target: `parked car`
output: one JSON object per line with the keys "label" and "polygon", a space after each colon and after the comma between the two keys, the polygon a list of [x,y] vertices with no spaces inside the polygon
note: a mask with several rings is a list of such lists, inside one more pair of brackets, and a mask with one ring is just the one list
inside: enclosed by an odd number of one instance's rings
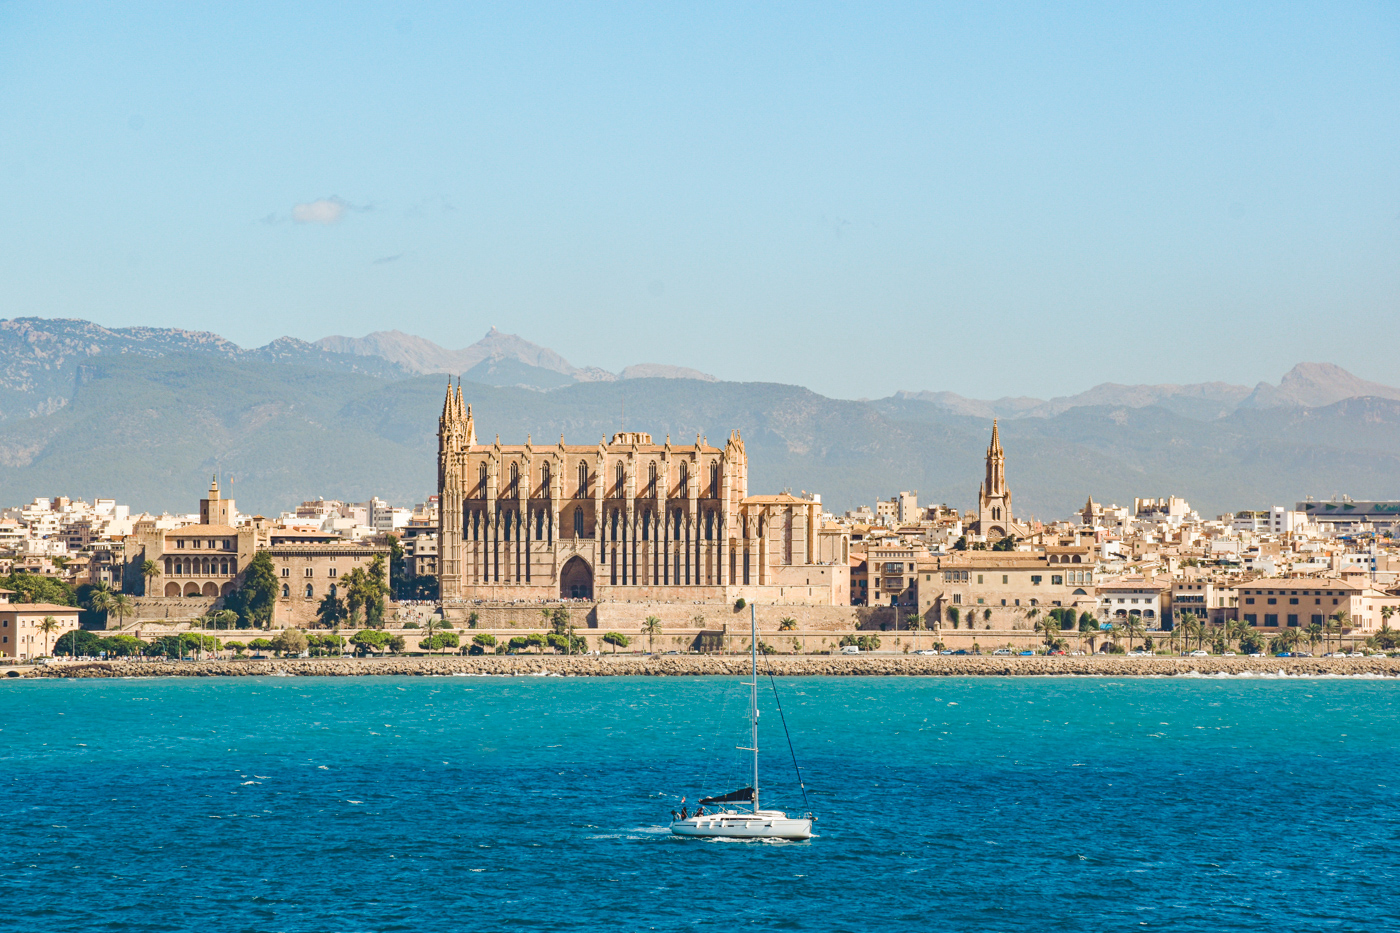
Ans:
{"label": "parked car", "polygon": [[855,645],[847,645],[845,646],[841,646],[840,653],[849,655],[862,653],[860,647]]}
{"label": "parked car", "polygon": [[932,649],[921,649],[912,653],[925,656],[936,656],[939,651]]}
{"label": "parked car", "polygon": [[1032,650],[1024,650],[1019,653],[1019,656],[1034,656],[1035,652]]}
{"label": "parked car", "polygon": [[1198,649],[1191,652],[1189,656],[1192,657],[1206,657],[1210,656],[1210,652],[1202,649]]}
{"label": "parked car", "polygon": [[959,649],[953,652],[954,655],[961,656],[968,655],[969,653],[966,649]]}

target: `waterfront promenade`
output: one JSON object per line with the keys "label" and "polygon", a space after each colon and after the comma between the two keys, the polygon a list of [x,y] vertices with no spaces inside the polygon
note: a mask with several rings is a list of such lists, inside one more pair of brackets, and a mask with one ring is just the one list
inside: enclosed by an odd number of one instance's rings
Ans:
{"label": "waterfront promenade", "polygon": [[[193,661],[130,661],[60,662],[10,669],[11,677],[72,678],[226,677],[269,676],[488,676],[551,675],[585,677],[628,676],[708,676],[745,674],[750,662],[747,655],[646,655],[589,656],[528,655],[359,658],[289,658]],[[1046,656],[920,656],[871,654],[859,656],[827,655],[773,655],[761,659],[761,666],[779,676],[1088,676],[1093,677],[1227,675],[1345,676],[1400,677],[1400,658],[1369,657],[1353,658]]]}

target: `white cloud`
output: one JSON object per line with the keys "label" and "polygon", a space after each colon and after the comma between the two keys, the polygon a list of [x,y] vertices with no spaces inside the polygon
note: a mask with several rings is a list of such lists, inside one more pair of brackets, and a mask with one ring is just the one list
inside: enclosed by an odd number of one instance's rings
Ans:
{"label": "white cloud", "polygon": [[342,220],[349,206],[345,201],[338,197],[334,196],[296,205],[292,208],[292,220],[298,223],[313,223],[325,225],[330,225],[338,223]]}

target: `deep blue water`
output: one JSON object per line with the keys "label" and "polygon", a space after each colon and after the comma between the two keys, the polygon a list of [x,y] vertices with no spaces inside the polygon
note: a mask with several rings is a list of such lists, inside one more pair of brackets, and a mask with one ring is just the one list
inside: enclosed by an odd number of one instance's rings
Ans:
{"label": "deep blue water", "polygon": [[[742,781],[743,692],[734,679],[403,678],[0,682],[0,928],[16,930],[728,930],[736,928],[799,930],[1379,930],[1400,927],[1399,682],[1370,680],[1058,679],[805,679],[778,681],[822,834],[808,843],[738,843],[674,839],[663,829],[678,794],[730,790]],[[802,809],[770,695],[764,698],[764,803]]]}

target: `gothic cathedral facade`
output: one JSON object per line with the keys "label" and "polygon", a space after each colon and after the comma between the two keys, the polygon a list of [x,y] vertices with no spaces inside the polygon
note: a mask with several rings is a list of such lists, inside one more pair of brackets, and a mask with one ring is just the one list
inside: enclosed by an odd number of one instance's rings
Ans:
{"label": "gothic cathedral facade", "polygon": [[624,431],[594,445],[535,445],[528,437],[524,445],[478,442],[472,409],[450,382],[439,424],[439,586],[444,605],[473,601],[581,599],[695,601],[766,598],[778,601],[830,605],[845,600],[849,577],[845,559],[819,562],[820,502],[790,495],[748,496],[748,460],[742,438],[734,431],[720,448],[698,437],[693,445],[655,444],[649,434]]}

